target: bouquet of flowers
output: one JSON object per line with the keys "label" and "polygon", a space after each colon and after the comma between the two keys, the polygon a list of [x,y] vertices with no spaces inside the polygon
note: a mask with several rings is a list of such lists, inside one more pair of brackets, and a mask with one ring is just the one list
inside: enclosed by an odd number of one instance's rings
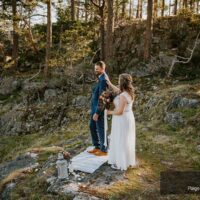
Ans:
{"label": "bouquet of flowers", "polygon": [[98,107],[101,111],[104,111],[104,109],[110,109],[111,106],[115,97],[119,94],[113,91],[114,90],[107,89],[106,91],[102,92],[103,93],[99,96],[99,100]]}

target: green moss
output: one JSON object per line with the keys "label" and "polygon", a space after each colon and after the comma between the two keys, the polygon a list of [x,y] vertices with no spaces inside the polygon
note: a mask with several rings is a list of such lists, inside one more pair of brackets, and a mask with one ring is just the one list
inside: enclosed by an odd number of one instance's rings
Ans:
{"label": "green moss", "polygon": [[181,113],[182,113],[183,117],[187,119],[191,117],[196,115],[196,114],[200,112],[200,107],[199,109],[195,108],[180,108],[176,110]]}

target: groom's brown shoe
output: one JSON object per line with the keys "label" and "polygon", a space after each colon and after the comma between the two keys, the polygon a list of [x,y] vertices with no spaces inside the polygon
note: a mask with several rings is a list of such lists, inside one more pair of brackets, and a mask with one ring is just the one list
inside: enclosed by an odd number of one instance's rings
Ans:
{"label": "groom's brown shoe", "polygon": [[107,152],[99,151],[95,153],[94,154],[94,155],[99,156],[107,156],[109,154]]}
{"label": "groom's brown shoe", "polygon": [[96,148],[93,149],[86,152],[93,154],[94,154],[100,151],[100,149]]}

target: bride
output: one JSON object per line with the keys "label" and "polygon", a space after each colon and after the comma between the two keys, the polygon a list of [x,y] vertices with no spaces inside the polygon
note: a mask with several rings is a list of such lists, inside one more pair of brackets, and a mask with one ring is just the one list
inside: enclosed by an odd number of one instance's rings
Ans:
{"label": "bride", "polygon": [[115,109],[111,111],[112,110],[107,110],[107,115],[113,115],[112,119],[111,132],[109,148],[108,153],[108,163],[111,164],[111,167],[116,169],[125,170],[130,166],[136,166],[135,145],[136,140],[135,131],[135,120],[134,115],[132,111],[132,107],[134,99],[134,89],[132,85],[132,79],[131,75],[127,74],[121,74],[119,77],[119,88],[112,84],[108,77],[106,77],[107,82],[110,87],[120,94],[116,96],[114,100]]}

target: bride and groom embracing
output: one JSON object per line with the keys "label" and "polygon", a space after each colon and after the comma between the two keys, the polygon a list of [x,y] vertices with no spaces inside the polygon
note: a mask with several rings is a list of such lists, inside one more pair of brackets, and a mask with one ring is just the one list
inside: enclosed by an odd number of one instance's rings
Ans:
{"label": "bride and groom embracing", "polygon": [[[98,77],[98,81],[92,91],[92,95],[90,125],[90,130],[93,144],[94,148],[88,152],[97,156],[104,156],[108,155],[108,162],[112,168],[123,170],[127,170],[128,167],[132,167],[136,166],[135,145],[136,138],[135,133],[135,120],[134,115],[132,111],[132,107],[134,99],[134,89],[132,85],[132,79],[131,75],[127,74],[121,74],[119,77],[119,88],[112,84],[105,72],[106,66],[103,61],[98,61],[95,65],[95,73]],[[113,101],[115,108],[114,110],[105,110],[103,112],[99,105],[100,103],[100,97],[103,92],[107,90],[107,88],[111,89],[117,94]],[[112,119],[110,141],[108,148],[105,144],[107,140],[106,136],[104,133],[105,129],[104,122],[106,115],[112,115]]]}

